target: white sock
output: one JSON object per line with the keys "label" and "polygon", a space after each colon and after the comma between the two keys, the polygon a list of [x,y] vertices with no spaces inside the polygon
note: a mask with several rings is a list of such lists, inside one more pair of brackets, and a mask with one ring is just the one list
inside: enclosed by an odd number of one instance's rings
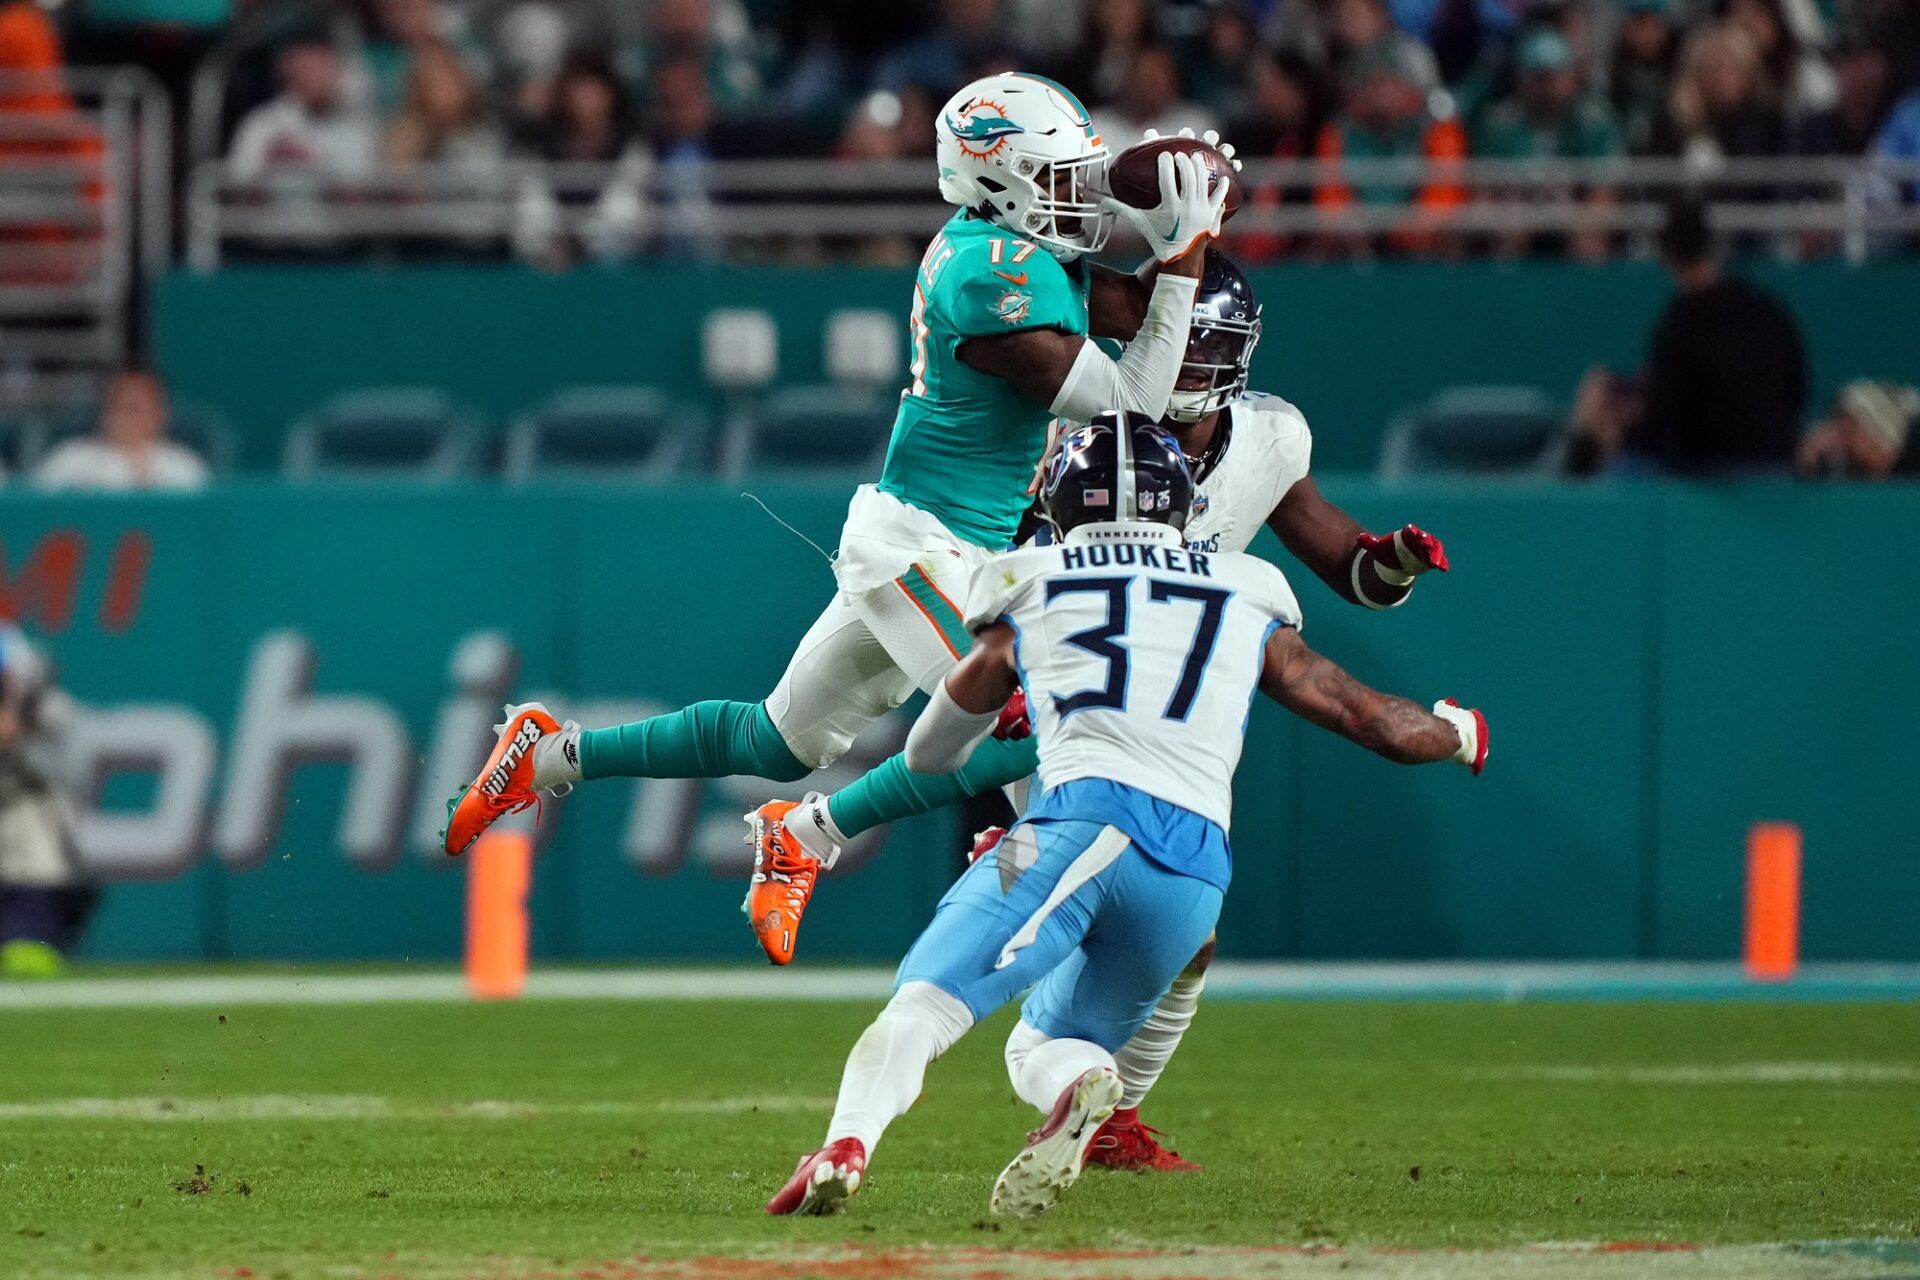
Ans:
{"label": "white sock", "polygon": [[848,840],[831,818],[828,797],[816,792],[808,795],[805,802],[790,812],[785,820],[785,826],[805,852],[830,866]]}
{"label": "white sock", "polygon": [[1205,981],[1205,971],[1197,973],[1182,973],[1136,1033],[1114,1056],[1123,1084],[1122,1108],[1136,1108],[1160,1077],[1193,1019]]}
{"label": "white sock", "polygon": [[1086,1040],[1050,1038],[1021,1020],[1007,1039],[1005,1054],[1010,1080],[1018,1096],[1043,1113],[1050,1112],[1062,1093],[1090,1069],[1116,1066],[1113,1056],[1098,1045]]}
{"label": "white sock", "polygon": [[579,741],[581,734],[579,726],[571,724],[560,732],[546,735],[536,741],[533,750],[533,789],[541,791],[570,786],[583,780],[579,759]]}
{"label": "white sock", "polygon": [[953,1045],[972,1026],[973,1018],[965,1004],[928,982],[908,982],[901,987],[881,1013],[859,1038],[847,1061],[834,1114],[826,1135],[827,1145],[847,1136],[861,1140],[870,1158],[886,1126],[909,1109],[920,1095],[926,1066]]}

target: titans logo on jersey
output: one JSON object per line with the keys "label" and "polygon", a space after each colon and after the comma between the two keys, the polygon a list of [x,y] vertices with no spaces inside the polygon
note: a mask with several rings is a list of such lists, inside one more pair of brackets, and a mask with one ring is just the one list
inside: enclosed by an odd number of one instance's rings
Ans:
{"label": "titans logo on jersey", "polygon": [[1289,489],[1310,471],[1312,437],[1300,409],[1277,396],[1248,392],[1222,410],[1218,429],[1228,435],[1213,466],[1196,476],[1195,500],[1185,534],[1189,549],[1205,552],[1244,551]]}

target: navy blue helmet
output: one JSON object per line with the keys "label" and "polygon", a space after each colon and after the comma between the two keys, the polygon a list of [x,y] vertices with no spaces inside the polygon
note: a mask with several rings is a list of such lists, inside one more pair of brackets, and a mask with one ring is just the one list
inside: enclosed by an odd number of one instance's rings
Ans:
{"label": "navy blue helmet", "polygon": [[1145,414],[1109,410],[1095,415],[1089,423],[1065,437],[1045,470],[1039,497],[1041,512],[1059,536],[1087,523],[1141,521],[1164,523],[1178,531],[1186,528],[1195,489],[1186,458],[1172,435]]}
{"label": "navy blue helmet", "polygon": [[1196,422],[1221,408],[1244,392],[1261,330],[1260,308],[1247,277],[1219,249],[1206,249],[1202,277],[1197,290],[1186,353],[1169,402],[1168,419],[1184,424]]}

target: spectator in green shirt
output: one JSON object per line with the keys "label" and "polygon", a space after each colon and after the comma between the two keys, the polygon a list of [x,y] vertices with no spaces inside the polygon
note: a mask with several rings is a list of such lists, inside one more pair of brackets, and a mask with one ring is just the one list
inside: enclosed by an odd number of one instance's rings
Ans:
{"label": "spectator in green shirt", "polygon": [[1680,46],[1680,28],[1669,10],[1668,0],[1625,0],[1609,68],[1609,92],[1631,154],[1648,153],[1658,124],[1664,118]]}
{"label": "spectator in green shirt", "polygon": [[1620,155],[1624,149],[1621,128],[1611,107],[1602,97],[1584,92],[1568,41],[1556,30],[1542,28],[1531,31],[1518,48],[1515,94],[1491,107],[1473,138],[1473,155],[1503,159],[1553,158],[1582,159]]}
{"label": "spectator in green shirt", "polygon": [[[1516,53],[1516,87],[1513,95],[1488,110],[1472,140],[1472,155],[1491,159],[1594,159],[1618,156],[1624,152],[1624,137],[1616,116],[1604,98],[1585,92],[1568,42],[1558,30],[1538,28],[1525,35]],[[1582,228],[1563,238],[1516,231],[1499,235],[1500,251],[1513,256],[1564,246],[1583,259],[1594,260],[1607,256],[1610,238],[1602,231]],[[1611,190],[1589,184],[1558,187],[1531,185],[1525,198],[1542,203],[1572,203],[1596,207],[1612,203]]]}

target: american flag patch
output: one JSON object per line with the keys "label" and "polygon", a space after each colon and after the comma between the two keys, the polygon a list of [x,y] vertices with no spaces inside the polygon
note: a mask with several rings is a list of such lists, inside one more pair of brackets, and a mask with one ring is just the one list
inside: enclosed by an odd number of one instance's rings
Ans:
{"label": "american flag patch", "polygon": [[1094,506],[1103,506],[1110,503],[1110,491],[1105,488],[1089,488],[1083,490],[1082,499],[1083,503]]}

